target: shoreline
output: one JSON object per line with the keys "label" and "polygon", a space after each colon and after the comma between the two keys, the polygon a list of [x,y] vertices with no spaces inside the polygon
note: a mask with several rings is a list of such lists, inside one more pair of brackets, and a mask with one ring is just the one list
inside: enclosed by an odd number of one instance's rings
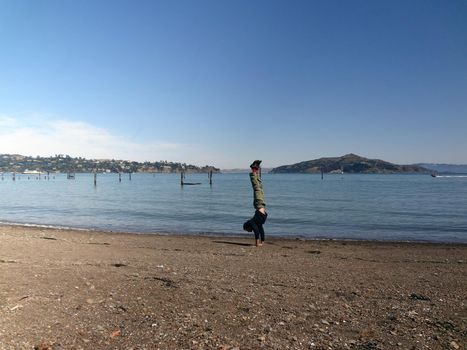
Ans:
{"label": "shoreline", "polygon": [[390,242],[278,239],[269,239],[262,248],[255,248],[253,236],[240,237],[142,234],[80,231],[0,225],[0,346],[2,350],[36,348],[42,350],[81,349],[208,349],[236,350],[243,349],[463,349],[467,341],[466,282],[467,268],[467,245]]}
{"label": "shoreline", "polygon": [[[251,233],[239,233],[235,234],[214,232],[203,232],[193,233],[173,231],[169,232],[160,231],[156,232],[119,231],[106,230],[95,228],[85,228],[40,224],[16,223],[0,222],[0,229],[3,227],[21,227],[35,229],[46,229],[62,231],[76,231],[93,233],[118,234],[158,236],[189,237],[201,237],[236,238],[240,239],[253,237]],[[346,238],[314,237],[308,237],[301,235],[292,236],[284,235],[275,235],[266,233],[266,240],[305,241],[356,242],[365,243],[363,242],[374,243],[429,244],[434,245],[452,245],[467,246],[467,241],[463,242],[449,241],[415,240],[368,239]]]}

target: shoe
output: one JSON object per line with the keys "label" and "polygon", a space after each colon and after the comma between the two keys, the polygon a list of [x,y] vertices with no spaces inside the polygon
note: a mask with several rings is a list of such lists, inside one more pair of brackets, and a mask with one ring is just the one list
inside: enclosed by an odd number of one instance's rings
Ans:
{"label": "shoe", "polygon": [[260,167],[260,165],[262,161],[260,160],[255,160],[250,166],[250,168],[259,169]]}

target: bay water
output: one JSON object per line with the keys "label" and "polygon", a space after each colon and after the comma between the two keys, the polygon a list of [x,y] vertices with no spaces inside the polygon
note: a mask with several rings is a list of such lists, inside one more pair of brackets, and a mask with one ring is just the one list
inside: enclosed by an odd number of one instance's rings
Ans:
{"label": "bay water", "polygon": [[[202,184],[180,186],[180,174],[137,174],[123,174],[120,182],[118,174],[98,174],[96,187],[93,174],[77,174],[74,180],[67,179],[66,174],[50,174],[50,178],[16,174],[14,182],[11,174],[3,174],[0,184],[0,223],[140,233],[239,235],[249,237],[253,234],[242,231],[243,222],[254,214],[252,190],[248,174],[214,174],[211,186],[207,174],[187,174],[185,182],[198,182]],[[467,243],[467,176],[441,176],[434,178],[428,175],[411,175],[325,174],[323,180],[320,175],[296,174],[262,174],[268,217],[265,227],[266,235],[299,238],[314,238]]]}

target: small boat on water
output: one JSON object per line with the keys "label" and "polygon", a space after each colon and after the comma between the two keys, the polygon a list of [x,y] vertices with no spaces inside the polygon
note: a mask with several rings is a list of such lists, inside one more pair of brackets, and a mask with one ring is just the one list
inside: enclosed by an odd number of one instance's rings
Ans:
{"label": "small boat on water", "polygon": [[436,177],[439,175],[435,172],[433,172],[432,174],[431,172],[431,177]]}
{"label": "small boat on water", "polygon": [[46,174],[37,170],[30,170],[26,169],[23,173],[23,174],[28,175],[39,175]]}

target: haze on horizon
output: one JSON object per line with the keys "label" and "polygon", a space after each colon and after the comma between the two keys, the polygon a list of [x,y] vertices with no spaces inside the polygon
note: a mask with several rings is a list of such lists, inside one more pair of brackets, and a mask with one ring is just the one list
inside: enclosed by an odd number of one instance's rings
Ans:
{"label": "haze on horizon", "polygon": [[264,167],[274,167],[324,157],[340,156],[350,153],[400,164],[427,163],[467,164],[467,2],[462,0],[442,1],[426,0],[346,1],[268,0],[226,2],[213,0],[187,1],[142,0],[137,2],[123,0],[73,1],[6,1],[0,3],[0,153],[48,156],[66,153],[73,157],[182,162],[201,166],[209,164],[223,169],[246,168],[253,159],[262,159]]}

